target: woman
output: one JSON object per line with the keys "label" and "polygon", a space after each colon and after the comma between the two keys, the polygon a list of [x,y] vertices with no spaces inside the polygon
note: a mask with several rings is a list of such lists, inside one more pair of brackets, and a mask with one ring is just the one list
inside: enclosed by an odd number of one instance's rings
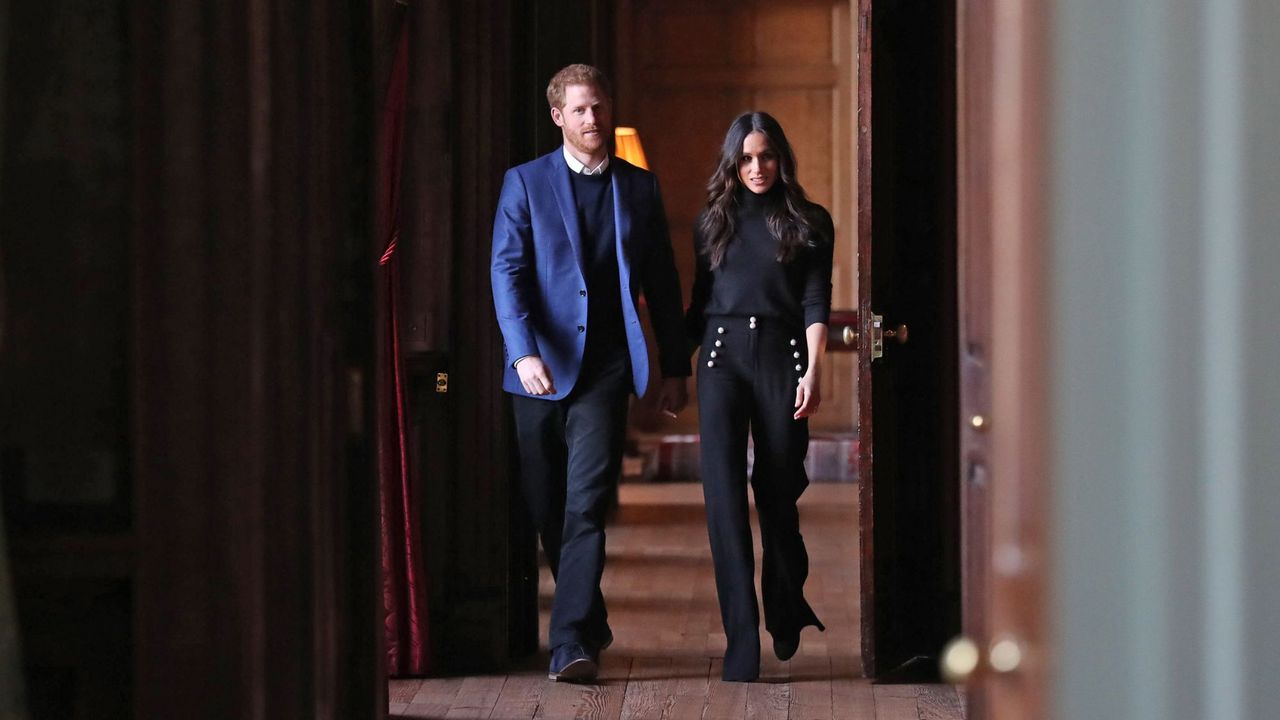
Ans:
{"label": "woman", "polygon": [[697,270],[687,321],[693,345],[698,347],[698,391],[704,497],[720,607],[728,643],[723,668],[723,680],[748,681],[758,678],[760,662],[759,614],[754,585],[754,560],[747,494],[747,436],[750,429],[755,451],[751,476],[763,546],[762,588],[765,619],[778,659],[787,660],[797,651],[801,629],[809,625],[825,630],[802,594],[809,567],[796,504],[808,482],[803,464],[808,446],[808,417],[818,409],[831,294],[833,226],[829,212],[808,200],[796,177],[796,160],[778,121],[763,112],[740,115],[729,127],[694,235]]}

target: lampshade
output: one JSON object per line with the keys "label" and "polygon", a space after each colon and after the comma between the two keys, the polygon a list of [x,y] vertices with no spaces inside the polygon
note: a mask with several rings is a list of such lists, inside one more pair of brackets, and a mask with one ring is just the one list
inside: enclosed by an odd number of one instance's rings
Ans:
{"label": "lampshade", "polygon": [[637,130],[632,127],[617,127],[615,131],[616,151],[617,156],[638,167],[648,170],[649,168],[647,161]]}

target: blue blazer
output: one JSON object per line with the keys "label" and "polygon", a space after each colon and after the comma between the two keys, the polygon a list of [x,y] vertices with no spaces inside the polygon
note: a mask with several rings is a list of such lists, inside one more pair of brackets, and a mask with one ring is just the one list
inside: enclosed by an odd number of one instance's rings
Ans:
{"label": "blue blazer", "polygon": [[[527,396],[511,363],[526,355],[538,355],[549,367],[557,392],[540,399],[560,400],[572,391],[580,374],[588,323],[582,240],[568,166],[560,149],[506,172],[494,224],[491,266],[491,282],[498,322],[505,342],[504,391]],[[689,349],[684,338],[681,291],[657,180],[653,174],[613,156],[610,161],[615,209],[616,246],[624,323],[636,395],[644,395],[649,379],[649,354],[637,311],[639,293],[644,292],[657,344],[660,368],[664,377],[690,376]]]}

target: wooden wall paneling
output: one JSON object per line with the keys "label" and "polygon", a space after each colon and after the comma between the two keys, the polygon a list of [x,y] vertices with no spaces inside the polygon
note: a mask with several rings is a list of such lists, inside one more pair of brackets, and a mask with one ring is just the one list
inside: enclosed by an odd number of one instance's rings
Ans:
{"label": "wooden wall paneling", "polygon": [[[854,107],[847,90],[854,68],[853,54],[837,47],[851,44],[848,2],[826,0],[780,3],[713,2],[692,4],[663,0],[626,0],[618,8],[620,121],[639,127],[653,168],[662,183],[678,266],[687,297],[694,266],[690,229],[705,197],[705,181],[714,167],[725,128],[741,112],[761,108],[780,118],[802,165],[801,179],[815,200],[829,207],[837,224],[837,265],[842,271],[833,276],[835,305],[849,307],[855,298],[854,248],[852,224],[853,195],[837,193],[837,187],[851,187],[854,171],[851,150],[841,150]],[[819,432],[851,432],[856,426],[852,359],[833,356],[825,377],[824,409],[811,423]],[[672,421],[642,404],[632,421],[647,430],[676,433],[696,433],[696,407]]]}
{"label": "wooden wall paneling", "polygon": [[792,66],[812,65],[830,65],[834,55],[832,25],[832,8],[830,3],[765,3],[756,5],[754,15],[754,61],[763,65],[776,64]]}
{"label": "wooden wall paneling", "polygon": [[[837,68],[837,79],[832,89],[831,116],[831,201],[828,206],[836,226],[836,246],[833,258],[833,309],[854,309],[857,304],[857,230],[855,220],[857,162],[852,144],[855,140],[856,86],[857,59],[854,47],[856,40],[853,13],[848,2],[830,4],[831,63]],[[825,410],[813,423],[817,431],[847,433],[858,429],[857,372],[856,353],[831,355],[824,379]]]}
{"label": "wooden wall paneling", "polygon": [[657,66],[688,66],[724,64],[735,55],[736,42],[740,42],[738,12],[726,12],[728,5],[715,3],[677,4],[635,0],[629,26],[639,28],[635,48],[641,68],[648,69]]}
{"label": "wooden wall paneling", "polygon": [[705,183],[715,166],[725,123],[720,119],[734,112],[735,105],[726,93],[679,88],[663,91],[647,90],[640,96],[645,102],[645,110],[632,118],[641,125],[640,133],[652,168],[659,176],[675,254],[686,298],[692,286],[694,261],[691,230],[705,198]]}
{"label": "wooden wall paneling", "polygon": [[725,86],[754,88],[761,87],[783,89],[806,88],[825,88],[837,83],[837,71],[828,65],[740,66],[725,65],[719,66],[685,66],[672,63],[649,67],[649,73],[655,85],[666,86],[678,85],[711,89]]}

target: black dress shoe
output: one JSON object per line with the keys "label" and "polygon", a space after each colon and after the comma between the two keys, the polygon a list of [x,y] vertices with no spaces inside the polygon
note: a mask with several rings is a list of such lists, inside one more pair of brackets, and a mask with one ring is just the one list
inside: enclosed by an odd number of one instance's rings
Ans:
{"label": "black dress shoe", "polygon": [[550,680],[561,682],[581,682],[593,680],[597,677],[598,666],[593,657],[579,643],[566,643],[553,650],[548,676]]}

